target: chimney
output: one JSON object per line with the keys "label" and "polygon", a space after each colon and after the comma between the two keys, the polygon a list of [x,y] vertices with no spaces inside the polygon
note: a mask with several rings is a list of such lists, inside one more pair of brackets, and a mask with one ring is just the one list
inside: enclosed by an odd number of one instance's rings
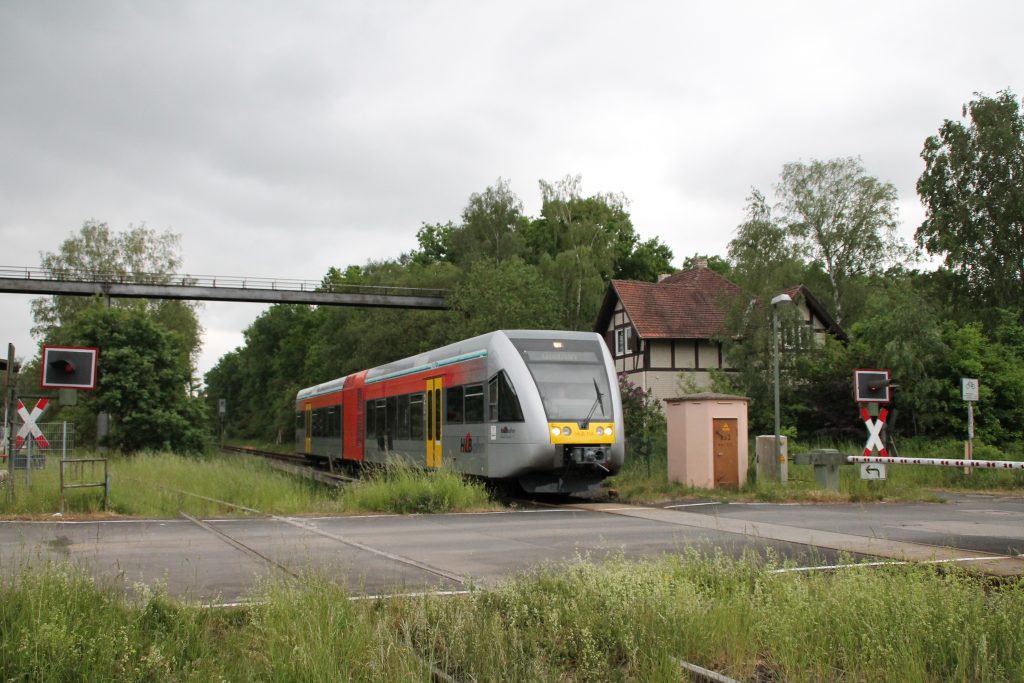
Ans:
{"label": "chimney", "polygon": [[708,268],[708,260],[705,258],[699,258],[694,260],[695,268]]}
{"label": "chimney", "polygon": [[672,275],[669,273],[661,273],[663,274],[659,274],[657,278],[657,282],[660,283]]}

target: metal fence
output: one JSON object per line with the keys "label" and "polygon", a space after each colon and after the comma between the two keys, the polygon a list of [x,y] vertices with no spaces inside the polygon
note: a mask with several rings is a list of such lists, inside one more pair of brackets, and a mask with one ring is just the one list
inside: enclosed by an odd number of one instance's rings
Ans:
{"label": "metal fence", "polygon": [[[66,422],[55,422],[38,424],[48,445],[44,450],[31,436],[25,439],[21,446],[14,452],[13,469],[18,470],[28,469],[31,456],[31,469],[41,469],[46,467],[47,460],[67,459],[75,454],[76,433],[74,423]],[[5,470],[8,466],[8,455],[5,449],[0,455],[0,466]],[[5,446],[9,443],[4,432],[2,442]]]}

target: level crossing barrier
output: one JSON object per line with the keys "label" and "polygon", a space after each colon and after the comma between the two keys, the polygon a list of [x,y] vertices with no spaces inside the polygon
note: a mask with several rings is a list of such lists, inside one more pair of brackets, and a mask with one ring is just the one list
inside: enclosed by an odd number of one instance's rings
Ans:
{"label": "level crossing barrier", "polygon": [[848,455],[833,449],[817,449],[817,450],[793,454],[790,460],[793,465],[812,465],[816,482],[820,487],[835,491],[839,491],[839,469],[841,465],[848,464],[918,465],[996,470],[1024,470],[1024,461],[1006,461],[936,458],[922,458],[883,456],[864,456]]}
{"label": "level crossing barrier", "polygon": [[1008,469],[1013,470],[1017,469],[1024,470],[1024,461],[1001,461],[966,459],[911,458],[907,457],[871,456],[846,456],[846,462],[853,464],[861,463],[880,464],[906,464],[983,469]]}

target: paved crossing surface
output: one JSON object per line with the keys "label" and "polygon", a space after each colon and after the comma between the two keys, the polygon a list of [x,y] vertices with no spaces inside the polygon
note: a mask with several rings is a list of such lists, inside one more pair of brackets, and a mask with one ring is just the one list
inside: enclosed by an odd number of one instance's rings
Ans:
{"label": "paved crossing surface", "polygon": [[549,509],[439,515],[209,519],[197,523],[186,519],[140,520],[0,522],[0,577],[8,578],[15,567],[38,567],[48,562],[71,562],[85,567],[99,579],[117,582],[130,591],[138,584],[162,584],[170,594],[213,603],[243,601],[261,579],[315,572],[322,572],[360,596],[434,589],[462,589],[466,584],[491,585],[540,564],[565,562],[581,556],[598,558],[614,554],[634,558],[683,553],[688,548],[738,555],[746,550],[775,553],[806,566],[833,564],[843,557],[924,561],[954,561],[997,576],[1024,575],[1024,496],[951,496],[947,504],[718,504],[708,501],[678,501],[655,507],[595,503]]}

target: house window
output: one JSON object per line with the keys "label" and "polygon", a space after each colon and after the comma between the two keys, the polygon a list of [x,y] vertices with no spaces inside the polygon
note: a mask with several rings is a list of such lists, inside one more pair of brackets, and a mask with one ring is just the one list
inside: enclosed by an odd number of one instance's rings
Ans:
{"label": "house window", "polygon": [[627,326],[616,330],[616,343],[615,356],[624,356],[634,352],[632,344],[633,340],[632,335],[632,327]]}

